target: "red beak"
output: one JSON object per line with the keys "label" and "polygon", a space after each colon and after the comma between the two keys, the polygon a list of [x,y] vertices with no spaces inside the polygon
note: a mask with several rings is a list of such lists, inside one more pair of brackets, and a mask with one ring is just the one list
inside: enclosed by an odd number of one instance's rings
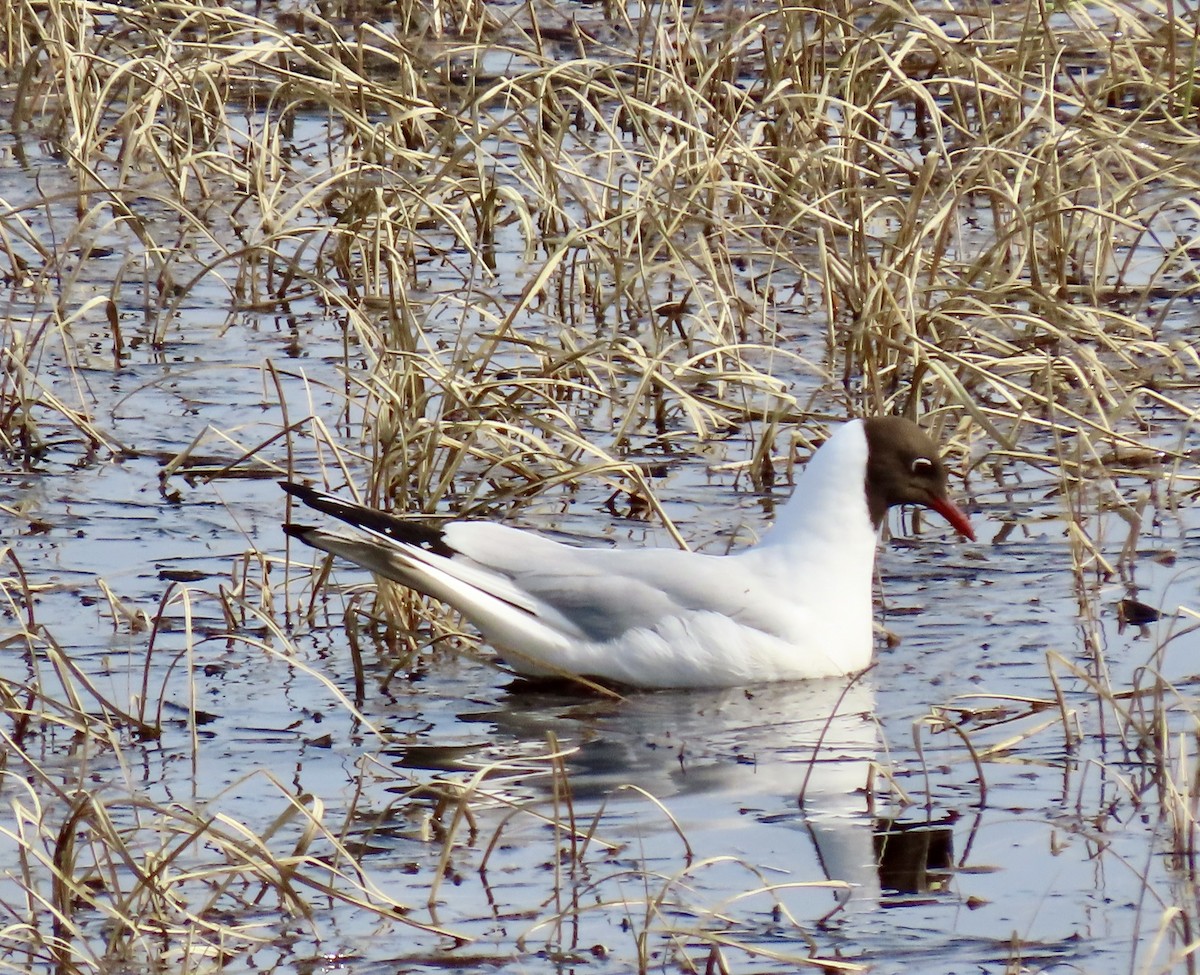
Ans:
{"label": "red beak", "polygon": [[975,535],[969,521],[962,511],[946,498],[934,498],[930,503],[930,507],[941,515],[963,536],[969,540],[975,541]]}

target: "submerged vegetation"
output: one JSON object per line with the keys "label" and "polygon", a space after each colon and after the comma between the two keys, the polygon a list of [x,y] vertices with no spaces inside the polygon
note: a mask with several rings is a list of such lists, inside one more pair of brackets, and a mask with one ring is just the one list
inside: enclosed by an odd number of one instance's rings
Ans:
{"label": "submerged vegetation", "polygon": [[[950,443],[953,469],[1003,541],[1028,530],[1028,511],[1051,498],[1077,603],[1078,646],[1036,648],[1036,675],[1021,686],[944,699],[933,686],[914,727],[916,753],[977,768],[975,805],[1005,761],[1062,767],[1064,817],[1103,854],[1106,832],[1141,816],[1170,884],[1142,883],[1131,971],[1195,970],[1198,849],[1194,677],[1164,660],[1195,626],[1191,586],[1155,625],[1155,649],[1136,665],[1108,659],[1104,617],[1116,583],[1134,627],[1158,614],[1137,602],[1137,567],[1178,558],[1179,513],[1196,495],[1200,162],[1196,13],[1185,4],[667,3],[300,2],[278,5],[14,0],[0,8],[0,283],[0,450],[10,470],[4,499],[1,762],[0,968],[24,971],[201,970],[292,965],[297,926],[320,945],[328,914],[353,938],[396,924],[426,938],[405,964],[493,967],[521,950],[543,950],[547,965],[727,971],[741,966],[814,963],[831,972],[862,967],[833,956],[787,898],[819,876],[781,884],[748,859],[697,857],[667,808],[638,793],[678,846],[673,873],[647,862],[601,807],[576,817],[568,748],[552,738],[522,754],[486,748],[434,760],[439,774],[408,776],[378,756],[408,733],[368,699],[382,693],[419,709],[420,679],[472,651],[456,620],[399,591],[330,588],[326,567],[257,534],[284,513],[283,499],[254,488],[280,476],[314,479],[401,512],[500,515],[580,531],[570,505],[581,498],[679,542],[720,551],[753,537],[750,508],[686,528],[661,479],[693,458],[767,508],[829,424],[850,415],[909,412]],[[208,680],[269,664],[322,688],[362,756],[337,807],[283,775],[330,745],[308,714],[270,743],[276,770],[226,774],[205,733]],[[172,545],[179,560],[135,593],[112,588],[87,522],[45,502],[92,478],[112,506],[130,505],[138,539],[156,533],[161,511],[218,504]],[[525,844],[548,870],[546,891],[517,906],[494,901],[488,868]],[[495,913],[523,935],[483,934],[448,905],[469,868]],[[114,639],[85,649],[62,645],[64,597],[99,607]],[[300,645],[314,633],[351,644],[357,672],[344,683]],[[918,782],[878,758],[875,801],[905,809]],[[597,916],[619,927],[623,946],[591,949],[570,932]],[[705,900],[733,870],[755,913]],[[382,872],[370,854],[412,842],[425,852]],[[168,402],[173,421],[149,423],[145,404]],[[1007,964],[1027,963],[1017,935]]]}

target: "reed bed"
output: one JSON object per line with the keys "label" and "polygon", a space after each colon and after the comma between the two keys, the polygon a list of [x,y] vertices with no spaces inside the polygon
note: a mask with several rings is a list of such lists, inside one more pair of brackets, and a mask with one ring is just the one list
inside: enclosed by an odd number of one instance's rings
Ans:
{"label": "reed bed", "polygon": [[[989,762],[1024,750],[1073,757],[1097,726],[1122,787],[1092,824],[1150,808],[1188,892],[1195,893],[1197,706],[1160,666],[1170,644],[1195,625],[1187,602],[1144,667],[1113,677],[1099,617],[1112,581],[1128,582],[1153,526],[1197,493],[1192,435],[1200,364],[1192,305],[1200,279],[1200,146],[1195,17],[1183,4],[1102,2],[1065,6],[883,2],[603,5],[341,2],[266,10],[204,2],[120,6],[88,0],[15,0],[0,10],[0,82],[5,88],[0,199],[0,454],[25,476],[151,461],[166,504],[256,478],[309,477],[401,512],[514,516],[600,495],[615,515],[649,521],[680,544],[695,544],[658,493],[655,474],[727,440],[738,448],[719,468],[766,495],[785,484],[832,420],[886,411],[919,415],[946,443],[967,491],[984,510],[1007,510],[1033,477],[1062,502],[1084,654],[1048,652],[1040,694],[931,702],[916,737],[953,736],[952,760],[976,764],[983,805]],[[621,910],[587,870],[627,871],[643,887],[626,960],[647,971],[667,955],[687,970],[732,971],[729,956],[853,970],[798,939],[786,951],[737,936],[732,914],[701,907],[693,927],[680,922],[696,870],[685,852],[668,876],[619,855],[624,843],[568,819],[570,779],[554,742],[521,766],[492,761],[427,782],[403,782],[392,809],[338,808],[266,778],[278,816],[265,832],[222,810],[223,790],[178,801],[139,787],[132,770],[146,745],[170,733],[192,765],[203,764],[202,705],[191,691],[182,731],[171,731],[164,701],[198,674],[197,647],[216,640],[297,669],[327,690],[356,734],[382,748],[394,735],[362,711],[369,657],[382,648],[395,682],[472,646],[455,617],[401,592],[354,588],[331,615],[327,567],[247,549],[218,584],[166,581],[156,604],[91,585],[146,675],[126,698],[112,694],[94,660],[77,661],[36,609],[56,580],[27,572],[19,544],[4,549],[5,644],[27,661],[24,676],[2,678],[6,842],[22,902],[6,899],[0,965],[19,971],[197,970],[243,962],[274,936],[280,914],[318,930],[331,902],[430,936],[429,958],[472,939],[378,884],[362,861],[380,822],[439,852],[419,868],[428,904],[442,903],[453,860],[480,857],[466,836],[485,813],[495,843],[516,820],[554,823],[554,901],[530,926],[557,939],[579,916]],[[268,316],[287,332],[228,381],[255,392],[265,416],[150,445],[99,388],[137,389]],[[342,612],[359,668],[353,695],[303,663],[295,635]],[[1194,969],[1195,902],[1153,903],[1144,922],[1168,945],[1144,970]],[[726,525],[701,543],[731,546],[747,529]],[[37,515],[4,503],[25,535],[37,533]],[[777,898],[774,881],[754,875],[747,888]],[[359,774],[376,786],[390,773],[368,763]],[[552,781],[549,809],[529,796]],[[883,793],[907,805],[897,778]],[[91,787],[100,760],[109,785]]]}

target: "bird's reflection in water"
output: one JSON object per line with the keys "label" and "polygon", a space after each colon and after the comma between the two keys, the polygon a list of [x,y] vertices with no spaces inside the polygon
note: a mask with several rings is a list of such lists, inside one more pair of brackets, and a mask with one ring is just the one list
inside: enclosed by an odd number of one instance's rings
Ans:
{"label": "bird's reflection in water", "polygon": [[[560,744],[578,748],[567,763],[576,813],[595,808],[622,786],[636,786],[663,802],[702,856],[734,855],[777,867],[794,880],[837,880],[849,886],[837,893],[835,906],[869,909],[887,901],[882,891],[927,891],[950,860],[951,830],[916,830],[877,820],[867,791],[879,749],[874,689],[867,677],[847,687],[845,681],[817,681],[712,691],[636,692],[619,699],[589,696],[561,687],[514,683],[498,706],[459,715],[462,722],[491,724],[490,741],[543,742],[551,732]],[[771,831],[751,830],[755,824],[777,827]],[[794,841],[799,834],[808,840],[802,847]]]}

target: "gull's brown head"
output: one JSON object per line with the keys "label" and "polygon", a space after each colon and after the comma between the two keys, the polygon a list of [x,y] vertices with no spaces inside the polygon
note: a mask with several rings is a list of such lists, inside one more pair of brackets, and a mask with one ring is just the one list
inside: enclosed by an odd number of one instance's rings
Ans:
{"label": "gull's brown head", "polygon": [[935,443],[916,423],[904,417],[891,416],[866,419],[864,425],[868,448],[866,475],[866,492],[869,514],[876,528],[882,523],[888,508],[898,505],[911,504],[927,507],[939,513],[964,537],[974,541],[975,535],[966,516],[949,498],[947,470]]}

